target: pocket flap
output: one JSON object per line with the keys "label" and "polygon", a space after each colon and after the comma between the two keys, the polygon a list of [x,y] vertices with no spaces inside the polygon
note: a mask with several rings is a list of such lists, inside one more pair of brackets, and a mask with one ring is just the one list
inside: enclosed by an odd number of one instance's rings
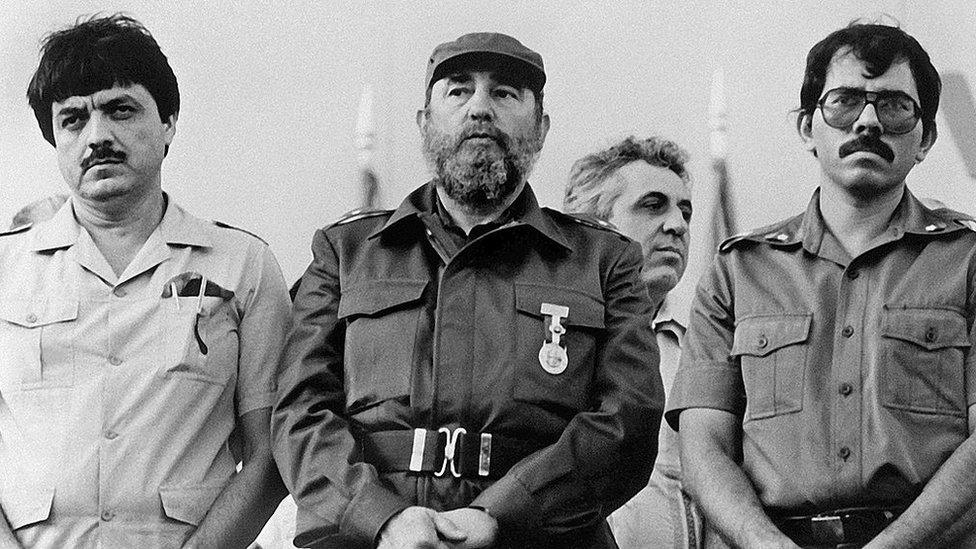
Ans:
{"label": "pocket flap", "polygon": [[5,486],[0,496],[4,513],[10,526],[14,530],[28,525],[48,520],[53,502],[54,488],[43,488],[35,486],[13,487]]}
{"label": "pocket flap", "polygon": [[344,318],[356,315],[373,315],[389,309],[420,300],[429,280],[398,280],[378,280],[357,284],[342,291],[338,309],[338,318]]}
{"label": "pocket flap", "polygon": [[543,315],[541,311],[543,303],[568,307],[569,315],[561,322],[568,325],[596,328],[605,328],[605,315],[604,302],[601,298],[574,288],[524,283],[515,283],[516,307],[520,312],[541,318]]}
{"label": "pocket flap", "polygon": [[207,513],[222,490],[224,486],[194,486],[178,485],[176,486],[161,486],[159,492],[161,503],[166,516],[175,520],[197,526]]}
{"label": "pocket flap", "polygon": [[78,312],[78,299],[48,299],[39,301],[19,300],[6,300],[0,301],[0,319],[23,327],[32,328],[76,319]]}
{"label": "pocket flap", "polygon": [[733,356],[746,355],[761,357],[769,354],[783,347],[806,341],[809,335],[812,317],[811,313],[767,315],[741,319],[735,330],[733,344],[731,352]]}
{"label": "pocket flap", "polygon": [[881,329],[883,336],[910,342],[929,350],[951,347],[970,347],[965,318],[958,312],[945,309],[915,308],[902,308],[898,309],[885,307]]}

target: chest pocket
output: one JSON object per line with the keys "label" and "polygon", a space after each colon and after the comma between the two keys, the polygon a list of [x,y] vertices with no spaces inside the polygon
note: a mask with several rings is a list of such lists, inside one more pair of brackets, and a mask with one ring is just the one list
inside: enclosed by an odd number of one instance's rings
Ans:
{"label": "chest pocket", "polygon": [[746,420],[756,420],[796,412],[802,410],[805,368],[812,314],[807,313],[767,315],[741,319],[735,330],[731,356],[740,364],[747,400]]}
{"label": "chest pocket", "polygon": [[239,349],[238,328],[240,320],[232,301],[215,296],[206,296],[201,299],[197,297],[162,298],[159,305],[162,309],[160,332],[157,337],[158,355],[162,364],[157,375],[170,379],[182,379],[220,385],[225,385],[236,375]]}
{"label": "chest pocket", "polygon": [[427,280],[376,280],[356,285],[342,291],[338,309],[338,318],[346,322],[346,331],[344,353],[344,379],[348,413],[354,413],[386,400],[410,394],[411,377],[414,366],[414,353],[421,312],[420,304],[427,284]]}
{"label": "chest pocket", "polygon": [[0,390],[13,391],[25,391],[72,386],[75,380],[75,363],[73,349],[66,324],[76,320],[78,313],[78,300],[49,299],[41,301],[23,300],[0,300]]}
{"label": "chest pocket", "polygon": [[940,414],[966,417],[965,377],[964,368],[965,352],[970,346],[965,318],[958,312],[945,309],[917,308],[885,308],[882,314],[880,353],[884,371],[881,377],[881,390],[884,406],[924,413]]}
{"label": "chest pocket", "polygon": [[[572,288],[543,285],[516,283],[515,368],[513,398],[518,401],[548,405],[555,404],[566,408],[572,413],[590,409],[589,397],[597,360],[598,344],[605,332],[604,305],[601,299]],[[564,372],[553,374],[545,370],[540,363],[539,354],[544,343],[551,338],[550,317],[541,313],[542,303],[568,307],[569,315],[560,321],[566,331],[560,337],[560,346],[564,348],[568,359]]]}

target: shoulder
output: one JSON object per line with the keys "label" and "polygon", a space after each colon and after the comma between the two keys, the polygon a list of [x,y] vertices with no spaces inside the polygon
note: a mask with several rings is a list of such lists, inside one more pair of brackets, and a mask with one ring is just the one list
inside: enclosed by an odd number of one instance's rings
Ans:
{"label": "shoulder", "polygon": [[543,213],[558,224],[585,232],[592,232],[615,236],[623,239],[630,240],[622,233],[610,222],[591,215],[578,213],[567,213],[545,207],[541,208]]}
{"label": "shoulder", "polygon": [[220,230],[235,231],[241,235],[245,235],[267,246],[267,242],[262,238],[254,233],[239,227],[235,226],[216,220],[212,220],[211,222],[213,226]]}
{"label": "shoulder", "polygon": [[726,239],[719,245],[718,253],[727,253],[736,249],[741,249],[756,244],[792,245],[800,242],[801,238],[799,231],[802,219],[802,214],[755,229],[734,235]]}
{"label": "shoulder", "polygon": [[337,220],[327,227],[335,227],[348,225],[363,221],[371,220],[376,221],[385,221],[395,210],[357,208],[345,213]]}
{"label": "shoulder", "polygon": [[28,223],[20,225],[11,228],[4,231],[0,231],[0,238],[9,237],[16,235],[25,233],[31,229],[35,225],[32,223]]}
{"label": "shoulder", "polygon": [[976,218],[968,214],[954,210],[943,205],[939,204],[938,207],[930,209],[927,213],[932,217],[938,220],[935,225],[937,228],[942,229],[939,222],[944,223],[945,227],[957,229],[965,229],[972,232],[976,232]]}
{"label": "shoulder", "polygon": [[368,209],[359,208],[350,211],[342,215],[335,221],[315,232],[332,241],[338,242],[361,243],[369,236],[384,226],[393,214],[394,210]]}

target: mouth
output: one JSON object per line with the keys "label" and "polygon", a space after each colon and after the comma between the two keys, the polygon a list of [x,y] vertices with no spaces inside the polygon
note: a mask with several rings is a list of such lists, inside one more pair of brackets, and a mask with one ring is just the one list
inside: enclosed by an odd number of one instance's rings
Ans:
{"label": "mouth", "polygon": [[892,163],[894,159],[894,152],[888,145],[881,141],[876,139],[859,137],[842,145],[839,150],[839,157],[844,158],[853,154],[861,152],[871,153],[884,159],[889,163]]}

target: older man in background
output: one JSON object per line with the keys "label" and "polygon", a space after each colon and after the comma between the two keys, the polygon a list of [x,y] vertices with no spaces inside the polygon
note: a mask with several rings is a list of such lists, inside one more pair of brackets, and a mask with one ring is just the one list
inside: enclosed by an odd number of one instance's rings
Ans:
{"label": "older man in background", "polygon": [[[639,140],[629,137],[606,149],[586,156],[573,164],[563,206],[567,212],[583,213],[612,224],[622,233],[641,244],[644,260],[641,278],[656,310],[652,325],[661,355],[660,370],[667,392],[678,368],[681,345],[687,323],[687,308],[674,306],[668,296],[685,272],[689,245],[689,228],[692,212],[690,178],[685,166],[687,155],[676,143],[657,137]],[[682,492],[677,432],[662,423],[659,434],[659,449],[650,481],[644,489],[608,518],[620,549],[665,548],[696,548],[699,544],[700,520],[695,506]]]}

